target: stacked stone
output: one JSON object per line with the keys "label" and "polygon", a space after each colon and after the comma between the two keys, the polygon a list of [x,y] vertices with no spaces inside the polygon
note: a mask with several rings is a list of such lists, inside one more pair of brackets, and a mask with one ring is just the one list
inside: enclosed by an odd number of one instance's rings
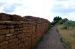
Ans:
{"label": "stacked stone", "polygon": [[45,34],[48,29],[50,22],[48,20],[41,18],[30,16],[26,16],[23,18],[30,20],[28,21],[34,22],[33,27],[34,25],[35,30],[34,28],[34,33],[32,35],[32,47],[33,47],[37,44],[38,40],[40,40],[41,37]]}
{"label": "stacked stone", "polygon": [[12,15],[1,13],[0,16],[0,49],[31,49],[36,45],[38,41],[45,33],[48,29],[49,25],[50,22],[48,20],[40,18],[30,16],[22,17],[16,15]]}

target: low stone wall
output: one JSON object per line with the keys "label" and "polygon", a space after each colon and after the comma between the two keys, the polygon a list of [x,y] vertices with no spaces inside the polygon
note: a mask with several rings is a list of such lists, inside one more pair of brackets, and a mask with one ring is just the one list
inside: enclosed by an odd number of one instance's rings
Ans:
{"label": "low stone wall", "polygon": [[49,22],[45,20],[45,21],[41,19],[39,20],[41,21],[30,21],[32,20],[26,21],[0,21],[0,49],[32,49],[36,44],[38,40],[39,39],[43,36],[48,29],[49,23]]}

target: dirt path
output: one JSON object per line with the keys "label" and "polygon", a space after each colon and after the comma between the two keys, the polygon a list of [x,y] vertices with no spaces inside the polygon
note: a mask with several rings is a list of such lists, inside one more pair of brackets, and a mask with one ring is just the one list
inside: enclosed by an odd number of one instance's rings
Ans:
{"label": "dirt path", "polygon": [[42,41],[38,44],[37,49],[65,49],[64,45],[63,44],[60,40],[59,36],[56,30],[56,27],[52,27],[54,28],[50,28],[52,29],[48,32],[50,33],[48,33],[44,36]]}

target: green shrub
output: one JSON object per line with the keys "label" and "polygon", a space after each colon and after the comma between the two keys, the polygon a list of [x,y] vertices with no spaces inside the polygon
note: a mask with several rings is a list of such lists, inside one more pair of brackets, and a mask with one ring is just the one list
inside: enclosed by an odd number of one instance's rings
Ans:
{"label": "green shrub", "polygon": [[62,24],[66,22],[67,21],[69,20],[66,18],[63,19],[58,22],[58,24]]}
{"label": "green shrub", "polygon": [[69,29],[69,27],[70,27],[74,28],[75,26],[75,21],[67,21],[62,25],[64,25],[64,29]]}

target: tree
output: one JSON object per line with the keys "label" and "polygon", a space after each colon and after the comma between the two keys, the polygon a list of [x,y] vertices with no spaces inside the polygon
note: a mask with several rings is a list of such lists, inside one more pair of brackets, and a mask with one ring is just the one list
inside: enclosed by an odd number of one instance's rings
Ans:
{"label": "tree", "polygon": [[56,16],[56,18],[55,16],[53,20],[54,24],[55,24],[59,22],[61,19],[62,21],[62,18],[58,16]]}
{"label": "tree", "polygon": [[69,20],[66,18],[63,19],[58,22],[58,24],[62,24],[66,22],[67,21]]}

